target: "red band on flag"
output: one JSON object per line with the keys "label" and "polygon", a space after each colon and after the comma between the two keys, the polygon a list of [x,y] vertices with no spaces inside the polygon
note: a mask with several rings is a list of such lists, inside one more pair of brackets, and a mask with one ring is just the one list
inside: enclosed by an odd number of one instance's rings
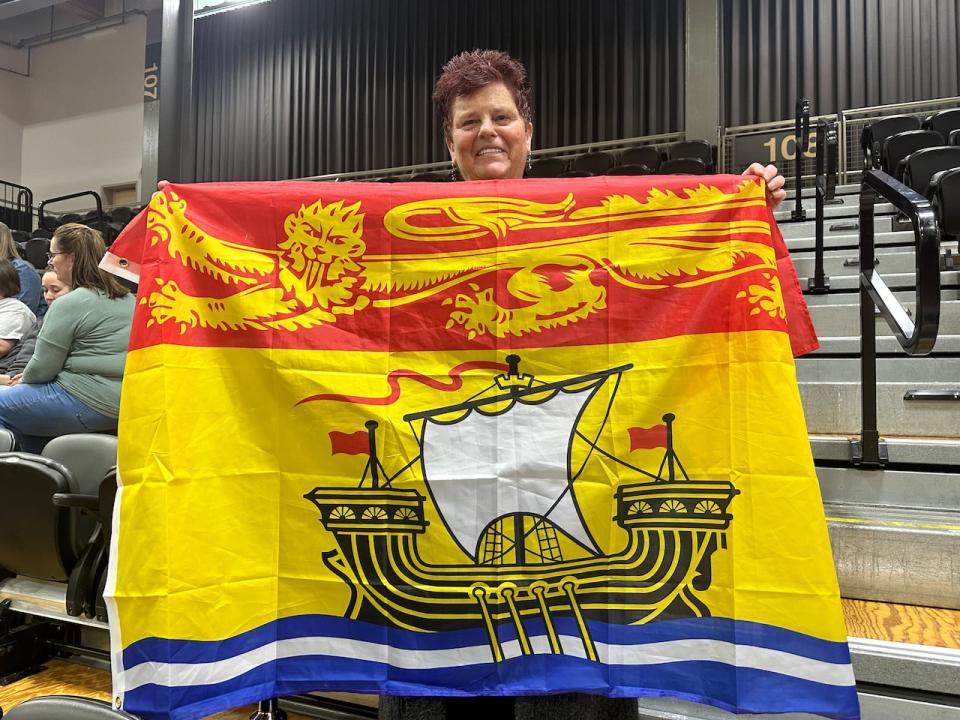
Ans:
{"label": "red band on flag", "polygon": [[347,454],[352,455],[367,454],[369,451],[369,446],[368,433],[364,431],[359,431],[351,433],[347,433],[336,431],[330,431],[329,433],[332,454]]}
{"label": "red band on flag", "polygon": [[642,427],[631,427],[627,429],[630,437],[630,452],[640,449],[667,448],[667,426],[664,424],[659,424],[648,428]]}

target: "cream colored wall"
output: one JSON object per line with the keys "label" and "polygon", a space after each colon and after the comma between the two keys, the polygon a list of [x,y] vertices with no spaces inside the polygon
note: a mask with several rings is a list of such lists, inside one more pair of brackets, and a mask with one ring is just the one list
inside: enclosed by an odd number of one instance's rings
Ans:
{"label": "cream colored wall", "polygon": [[[142,97],[146,18],[134,16],[126,24],[34,49],[23,117],[21,167],[22,184],[32,187],[36,201],[87,189],[102,192],[104,186],[139,181],[142,160],[143,110]],[[80,200],[79,206],[92,206],[90,200]],[[53,209],[67,209],[70,205],[62,204]]]}

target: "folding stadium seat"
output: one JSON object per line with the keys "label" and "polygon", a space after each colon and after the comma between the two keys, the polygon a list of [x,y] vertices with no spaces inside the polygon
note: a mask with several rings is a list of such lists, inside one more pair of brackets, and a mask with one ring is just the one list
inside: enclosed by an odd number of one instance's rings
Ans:
{"label": "folding stadium seat", "polygon": [[527,175],[533,178],[553,178],[560,177],[564,171],[566,163],[561,158],[537,158],[532,161],[530,169]]}
{"label": "folding stadium seat", "polygon": [[660,151],[656,148],[652,146],[641,146],[628,148],[624,150],[621,156],[621,163],[625,165],[641,165],[649,168],[650,172],[656,172],[659,168],[662,161],[662,157]]}
{"label": "folding stadium seat", "polygon": [[52,238],[53,233],[49,230],[44,228],[37,228],[31,233],[31,237],[36,238],[44,238],[48,240]]}
{"label": "folding stadium seat", "polygon": [[905,159],[905,168],[903,174],[902,182],[922,195],[926,195],[933,176],[942,171],[960,167],[960,146],[943,146],[918,150]]}
{"label": "folding stadium seat", "polygon": [[948,144],[954,146],[960,146],[960,129],[951,132],[948,137]]}
{"label": "folding stadium seat", "polygon": [[937,112],[925,119],[923,123],[923,128],[940,133],[944,140],[947,140],[952,132],[956,130],[960,130],[960,108],[954,108]]}
{"label": "folding stadium seat", "polygon": [[911,130],[916,130],[920,128],[920,122],[917,117],[906,115],[894,115],[879,119],[864,127],[861,133],[861,145],[864,155],[864,169],[880,168],[880,149],[884,140],[891,135]]}
{"label": "folding stadium seat", "polygon": [[50,240],[46,238],[35,235],[26,242],[24,247],[23,258],[38,270],[44,270],[47,266],[49,258],[47,254],[50,248]]}
{"label": "folding stadium seat", "polygon": [[[99,493],[99,486],[109,468],[116,464],[116,437],[98,434],[65,435],[49,442],[42,455],[19,452],[0,452],[0,567],[4,576],[0,583],[0,597],[23,598],[39,592],[44,599],[42,616],[54,611],[74,615],[93,614],[96,576],[92,573],[103,552],[102,533],[94,519],[83,519],[77,509],[53,502],[56,496]],[[23,619],[19,611],[30,612],[25,599],[11,610],[6,602],[0,604],[0,676],[11,677],[30,672],[50,653],[45,641],[54,628],[48,621]],[[64,606],[58,609],[58,590],[64,594]]]}
{"label": "folding stadium seat", "polygon": [[410,176],[409,181],[414,182],[445,182],[449,180],[449,175],[441,172],[424,172],[422,173],[415,173]]}
{"label": "folding stadium seat", "polygon": [[943,239],[954,240],[960,239],[960,168],[955,168],[937,173],[930,183],[928,196],[932,203],[939,222]]}
{"label": "folding stadium seat", "polygon": [[706,174],[706,167],[703,161],[698,158],[679,158],[675,159],[670,159],[662,163],[657,173],[661,175],[699,175]]}
{"label": "folding stadium seat", "polygon": [[667,147],[667,156],[669,160],[690,159],[697,159],[701,160],[706,171],[713,167],[713,148],[709,143],[699,140],[692,141],[684,141],[675,143]]}
{"label": "folding stadium seat", "polygon": [[25,243],[30,237],[30,233],[22,230],[16,230],[12,229],[11,232],[14,241],[21,244]]}
{"label": "folding stadium seat", "polygon": [[592,151],[576,156],[571,163],[571,170],[590,173],[592,175],[604,175],[615,164],[614,160],[614,156],[610,153],[602,151]]}
{"label": "folding stadium seat", "polygon": [[[880,161],[881,169],[891,175],[897,175],[898,168],[903,160],[915,151],[925,148],[943,146],[943,139],[938,132],[927,130],[910,130],[887,137],[882,143],[880,153]],[[902,178],[902,169],[900,169],[899,178]]]}
{"label": "folding stadium seat", "polygon": [[581,170],[568,170],[560,175],[559,177],[566,178],[573,178],[590,177],[594,175],[589,172]]}
{"label": "folding stadium seat", "polygon": [[635,176],[652,174],[650,168],[644,165],[628,164],[621,164],[610,169],[606,174],[610,176]]}
{"label": "folding stadium seat", "polygon": [[121,225],[122,226],[127,224],[135,215],[132,208],[124,206],[119,206],[112,209],[110,215],[110,221]]}
{"label": "folding stadium seat", "polygon": [[402,178],[395,176],[385,176],[376,179],[376,182],[385,183],[392,183],[401,182]]}
{"label": "folding stadium seat", "polygon": [[109,703],[89,698],[63,695],[39,697],[25,701],[11,709],[2,716],[9,720],[138,720],[135,716],[113,708]]}

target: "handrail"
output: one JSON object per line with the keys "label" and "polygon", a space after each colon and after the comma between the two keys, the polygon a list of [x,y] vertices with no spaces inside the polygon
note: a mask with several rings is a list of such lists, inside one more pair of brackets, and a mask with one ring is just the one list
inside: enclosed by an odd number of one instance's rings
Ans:
{"label": "handrail", "polygon": [[799,98],[796,103],[795,128],[794,132],[796,149],[795,154],[795,188],[796,192],[795,207],[791,215],[793,221],[802,221],[806,219],[806,214],[802,204],[802,154],[808,151],[809,145],[810,101],[805,98]]}
{"label": "handrail", "polygon": [[[934,347],[938,335],[940,312],[940,269],[939,265],[940,233],[932,205],[929,200],[882,171],[873,169],[865,172],[861,184],[859,218],[860,258],[861,392],[861,437],[859,449],[854,448],[853,459],[855,464],[878,467],[887,461],[881,447],[877,425],[876,386],[876,323],[874,307],[878,309],[906,353],[911,356],[928,354]],[[911,220],[914,235],[916,255],[915,295],[916,309],[912,320],[875,268],[875,245],[874,210],[878,197],[889,201]]]}
{"label": "handrail", "polygon": [[[10,216],[12,230],[19,230],[29,232],[32,228],[33,198],[32,190],[28,187],[7,181],[0,180],[0,190],[2,190],[2,200],[0,200],[0,206],[6,207],[15,217]],[[8,198],[8,191],[15,191],[15,199]]]}
{"label": "handrail", "polygon": [[91,195],[95,198],[98,220],[104,220],[102,199],[99,194],[91,190],[87,190],[60,196],[41,201],[38,207],[39,225],[46,229],[44,212],[46,207],[50,204],[88,195]]}
{"label": "handrail", "polygon": [[838,137],[835,123],[821,120],[817,125],[815,195],[816,193],[815,252],[814,276],[808,279],[808,292],[815,294],[824,294],[829,292],[830,282],[824,271],[824,230],[825,218],[824,207],[826,202],[833,200],[837,181],[838,151]]}

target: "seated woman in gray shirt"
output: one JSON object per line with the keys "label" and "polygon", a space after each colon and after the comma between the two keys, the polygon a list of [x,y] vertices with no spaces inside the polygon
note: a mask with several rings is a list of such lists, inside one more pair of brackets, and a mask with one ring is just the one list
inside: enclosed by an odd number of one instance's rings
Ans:
{"label": "seated woman in gray shirt", "polygon": [[38,336],[34,354],[21,375],[13,378],[11,387],[0,393],[0,426],[14,431],[26,451],[39,452],[50,437],[77,432],[117,430],[120,389],[135,301],[128,289],[97,266],[106,249],[100,232],[78,224],[67,224],[58,228],[51,242],[50,258],[52,267],[62,281],[74,287],[73,291],[58,299],[48,312]]}

